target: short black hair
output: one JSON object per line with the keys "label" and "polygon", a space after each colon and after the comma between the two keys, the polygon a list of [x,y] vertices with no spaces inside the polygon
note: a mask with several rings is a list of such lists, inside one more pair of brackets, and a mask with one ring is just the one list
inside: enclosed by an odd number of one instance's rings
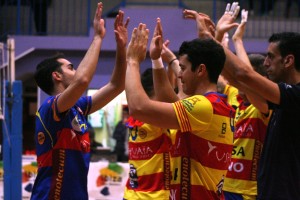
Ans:
{"label": "short black hair", "polygon": [[182,56],[186,54],[189,61],[191,62],[192,66],[192,71],[195,71],[197,67],[201,64],[205,65],[208,72],[209,78],[211,82],[216,83],[217,83],[218,78],[224,66],[226,57],[225,54],[223,47],[212,39],[202,39],[198,38],[190,41],[184,41],[180,47],[179,52],[179,56]]}
{"label": "short black hair", "polygon": [[280,33],[274,33],[269,39],[269,43],[278,43],[278,48],[280,53],[282,57],[284,57],[290,54],[294,55],[295,65],[296,70],[300,72],[300,34],[295,32],[282,32]]}
{"label": "short black hair", "polygon": [[36,67],[36,70],[34,74],[34,78],[36,83],[43,91],[49,95],[53,92],[54,88],[54,84],[52,78],[52,72],[56,71],[60,72],[62,71],[61,68],[62,63],[58,62],[57,60],[61,58],[65,58],[63,54],[61,53],[57,53],[57,54],[40,62]]}

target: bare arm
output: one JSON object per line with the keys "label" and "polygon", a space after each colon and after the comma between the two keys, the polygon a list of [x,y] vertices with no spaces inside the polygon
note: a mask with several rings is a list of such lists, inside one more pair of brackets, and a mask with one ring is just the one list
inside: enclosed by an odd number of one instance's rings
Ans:
{"label": "bare arm", "polygon": [[140,63],[145,59],[149,32],[145,24],[140,24],[139,27],[134,29],[132,35],[131,40],[128,46],[127,51],[127,66],[125,86],[126,95],[130,113],[133,117],[139,120],[159,127],[166,128],[171,128],[178,129],[179,127],[175,112],[171,103],[166,103],[155,101],[150,100],[143,89],[140,80]]}
{"label": "bare arm", "polygon": [[162,53],[164,48],[163,41],[163,34],[161,22],[159,18],[158,17],[157,22],[151,42],[150,47],[150,57],[152,61],[153,75],[153,80],[155,95],[157,100],[165,102],[174,102],[179,99],[178,98],[173,88],[166,72],[163,65],[162,58],[163,58]]}
{"label": "bare arm", "polygon": [[77,69],[74,77],[72,82],[64,91],[60,96],[57,103],[58,111],[63,112],[69,109],[73,106],[86,90],[93,76],[96,69],[100,52],[102,41],[105,35],[106,30],[104,25],[104,21],[101,17],[102,13],[103,5],[102,3],[98,3],[93,23],[94,25],[94,38],[88,50],[80,64]]}
{"label": "bare arm", "polygon": [[124,16],[124,12],[120,10],[115,20],[114,26],[114,30],[117,47],[116,54],[116,61],[114,69],[111,78],[110,82],[98,90],[92,97],[92,104],[91,113],[103,107],[118,95],[125,89],[125,85],[126,63],[126,47],[128,39],[128,34],[127,27],[129,22],[129,18],[126,19],[125,23],[123,23]]}
{"label": "bare arm", "polygon": [[176,56],[168,47],[169,43],[171,43],[167,39],[163,46],[162,54],[162,58],[164,62],[168,63],[168,70],[171,71],[167,73],[172,73],[175,78],[176,84],[175,82],[176,87],[177,85],[178,91],[177,95],[178,99],[182,99],[188,96],[183,92],[183,91],[181,79],[178,78],[180,71],[179,61]]}
{"label": "bare arm", "polygon": [[235,32],[232,37],[232,39],[234,46],[236,50],[236,55],[248,65],[251,66],[250,59],[249,61],[248,55],[244,47],[243,41],[243,37],[245,32],[247,19],[248,11],[244,10],[243,9],[241,13],[242,17],[242,20],[240,24],[238,26]]}
{"label": "bare arm", "polygon": [[[230,76],[235,78],[238,83],[237,85],[233,84],[233,85],[247,93],[247,95],[252,93],[257,95],[261,97],[261,102],[269,101],[279,105],[280,101],[280,93],[278,85],[275,83],[262,76],[253,70],[250,66],[246,64],[242,61],[235,55],[229,50],[225,50],[226,58],[224,69],[231,74]],[[229,80],[230,84],[233,80]]]}
{"label": "bare arm", "polygon": [[[227,73],[231,74],[231,77],[235,77],[237,84],[232,84],[236,87],[245,91],[249,90],[266,100],[274,103],[279,105],[280,99],[280,93],[279,88],[277,84],[271,81],[260,75],[252,69],[252,67],[246,64],[242,61],[235,55],[231,51],[224,47],[224,50],[226,55],[226,59],[224,69]],[[207,24],[213,24],[208,16],[204,14],[199,14],[195,11],[189,10],[185,10],[184,15],[191,19],[195,19],[197,26],[198,34],[200,38],[210,38],[214,39],[214,38],[209,29]],[[233,81],[227,80],[231,83]]]}
{"label": "bare arm", "polygon": [[[233,43],[235,47],[237,57],[241,59],[246,65],[251,66],[251,63],[248,56],[243,43],[243,37],[245,32],[247,19],[248,17],[248,11],[244,10],[242,10],[241,15],[242,15],[242,19],[233,36],[232,37]],[[268,113],[269,111],[267,102],[260,96],[253,92],[247,88],[247,91],[244,91],[248,99],[260,112],[264,113]]]}

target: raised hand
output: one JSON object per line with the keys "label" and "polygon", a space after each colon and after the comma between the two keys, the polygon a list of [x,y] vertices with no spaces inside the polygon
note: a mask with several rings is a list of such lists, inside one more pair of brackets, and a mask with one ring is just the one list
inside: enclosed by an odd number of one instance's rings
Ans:
{"label": "raised hand", "polygon": [[123,23],[124,17],[124,12],[120,10],[117,16],[116,17],[114,24],[114,30],[116,42],[120,47],[126,47],[128,40],[128,32],[127,27],[129,23],[129,17],[126,19],[125,24]]}
{"label": "raised hand", "polygon": [[138,27],[139,28],[134,28],[132,34],[130,42],[128,46],[127,51],[126,58],[127,56],[127,61],[131,60],[136,61],[139,63],[140,63],[146,58],[147,46],[149,34],[149,29],[146,28],[146,24],[144,24],[140,23]]}
{"label": "raised hand", "polygon": [[248,16],[248,11],[243,9],[241,13],[242,17],[241,23],[238,26],[233,36],[232,37],[233,41],[242,40],[243,37],[245,32],[246,24]]}
{"label": "raised hand", "polygon": [[101,2],[99,3],[98,3],[96,11],[93,22],[94,34],[95,36],[99,36],[103,39],[106,33],[105,23],[103,19],[101,17],[103,9],[103,3]]}
{"label": "raised hand", "polygon": [[201,38],[205,38],[209,37],[210,38],[214,37],[215,27],[215,25],[209,17],[209,16],[203,13],[199,13],[193,10],[184,10],[183,13],[185,18],[188,19],[192,19],[196,20],[198,35]]}
{"label": "raised hand", "polygon": [[231,29],[238,26],[240,24],[236,23],[235,22],[235,21],[238,15],[240,8],[240,7],[238,4],[238,2],[233,2],[232,4],[228,3],[226,7],[225,11],[223,15],[218,22],[216,28],[216,39],[221,42],[223,37],[224,33],[229,31]]}
{"label": "raised hand", "polygon": [[237,18],[240,8],[238,4],[238,2],[233,2],[230,6],[230,3],[227,4],[224,14],[228,14],[234,17],[235,18]]}
{"label": "raised hand", "polygon": [[155,29],[153,35],[153,37],[150,44],[150,58],[153,60],[158,60],[156,59],[160,58],[163,46],[163,38],[162,27],[160,18],[157,18],[157,21]]}
{"label": "raised hand", "polygon": [[167,40],[163,43],[163,47],[162,50],[161,55],[163,62],[165,62],[169,64],[172,60],[176,59],[176,55],[168,48],[168,46],[170,42],[171,41]]}

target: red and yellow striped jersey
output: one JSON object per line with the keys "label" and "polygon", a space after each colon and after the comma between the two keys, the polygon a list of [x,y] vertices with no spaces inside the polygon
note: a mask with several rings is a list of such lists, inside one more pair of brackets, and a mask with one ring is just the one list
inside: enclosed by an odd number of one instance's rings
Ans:
{"label": "red and yellow striped jersey", "polygon": [[258,164],[262,148],[266,133],[267,126],[269,121],[269,117],[262,113],[251,104],[247,104],[242,102],[236,111],[235,121],[234,144],[232,155],[231,163],[229,167],[228,172],[225,179],[224,186],[223,190],[229,192],[237,193],[245,195],[257,195],[257,174]]}
{"label": "red and yellow striped jersey", "polygon": [[238,89],[228,84],[227,84],[224,89],[223,94],[227,95],[227,101],[229,104],[235,108],[237,108],[238,107],[240,103],[237,97],[238,97]]}
{"label": "red and yellow striped jersey", "polygon": [[124,199],[132,200],[149,199],[167,200],[169,197],[170,180],[171,176],[170,169],[170,163],[169,150],[171,142],[168,136],[169,132],[165,129],[163,129],[147,124],[141,125],[143,126],[130,128],[129,145],[129,166],[130,164],[129,178],[127,182],[124,195]]}
{"label": "red and yellow striped jersey", "polygon": [[172,177],[170,195],[170,199],[175,200],[183,199],[196,200],[221,199],[223,182],[230,162],[233,140],[233,127],[232,123],[235,110],[227,103],[226,95],[212,92],[205,95],[197,95],[184,99],[173,104],[181,129],[177,131],[175,140],[170,151],[171,155]]}

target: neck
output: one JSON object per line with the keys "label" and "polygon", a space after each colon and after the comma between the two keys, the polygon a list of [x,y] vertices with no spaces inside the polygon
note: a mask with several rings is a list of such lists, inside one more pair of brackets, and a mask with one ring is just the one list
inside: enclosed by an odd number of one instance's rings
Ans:
{"label": "neck", "polygon": [[213,83],[209,83],[208,85],[207,83],[205,87],[200,87],[200,88],[196,94],[200,94],[203,95],[210,92],[217,92],[217,85]]}

